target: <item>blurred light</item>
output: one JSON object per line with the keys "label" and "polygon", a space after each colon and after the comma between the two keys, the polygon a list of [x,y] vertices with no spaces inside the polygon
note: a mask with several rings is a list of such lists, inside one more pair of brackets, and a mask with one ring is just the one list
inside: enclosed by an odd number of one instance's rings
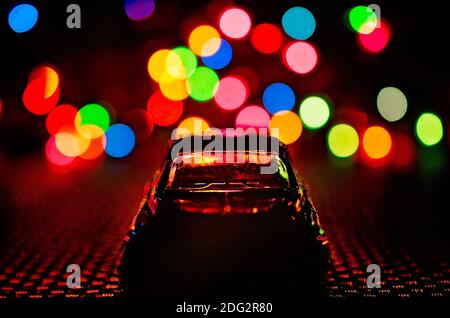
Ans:
{"label": "blurred light", "polygon": [[155,9],[155,5],[154,0],[125,0],[125,9],[127,16],[131,19],[135,21],[141,21],[145,20],[151,16],[154,13]]}
{"label": "blurred light", "polygon": [[263,103],[265,107],[269,113],[274,114],[280,111],[285,110],[290,110],[294,107],[295,103],[295,94],[292,88],[288,85],[284,83],[279,82],[270,84],[264,91],[263,94]]}
{"label": "blurred light", "polygon": [[313,129],[317,129],[322,127],[326,124],[329,119],[330,115],[330,109],[328,104],[326,100],[318,96],[310,96],[301,102],[299,110],[299,114],[304,124],[308,128]]}
{"label": "blurred light", "polygon": [[392,139],[389,133],[385,128],[378,126],[372,126],[367,129],[364,133],[362,143],[364,151],[370,159],[380,159],[386,157],[390,153],[392,146]]}
{"label": "blurred light", "polygon": [[64,128],[69,129],[75,129],[75,118],[77,114],[78,110],[74,106],[68,105],[59,105],[52,110],[47,116],[46,121],[46,127],[48,132],[52,135],[56,134],[59,131]]}
{"label": "blurred light", "polygon": [[249,128],[269,128],[270,122],[270,116],[264,108],[257,106],[247,106],[240,111],[237,116],[235,122],[236,126],[244,129]]}
{"label": "blurred light", "polygon": [[138,140],[142,141],[150,137],[153,131],[154,127],[153,122],[149,113],[144,110],[139,108],[136,108],[131,110],[126,114],[126,118],[125,123],[129,125],[133,130]]}
{"label": "blurred light", "polygon": [[197,66],[197,59],[195,55],[192,51],[185,47],[178,47],[174,49],[167,55],[165,64],[167,72],[173,77],[177,79],[185,79],[192,74],[195,70]]}
{"label": "blurred light", "polygon": [[220,43],[220,46],[217,52],[210,56],[206,56],[202,57],[202,60],[205,65],[213,69],[218,70],[222,69],[228,66],[232,59],[233,54],[231,45],[225,40],[223,38]]}
{"label": "blurred light", "polygon": [[247,12],[241,9],[237,8],[231,8],[222,13],[219,19],[219,25],[220,29],[224,34],[230,38],[235,39],[239,39],[245,37],[249,33],[251,26],[251,21],[250,17]]}
{"label": "blurred light", "polygon": [[241,66],[234,69],[233,68],[232,74],[241,78],[242,78],[247,85],[249,90],[249,96],[253,94],[257,91],[259,83],[259,78],[254,69],[247,66]]}
{"label": "blurred light", "polygon": [[279,140],[286,144],[290,144],[296,141],[300,136],[302,132],[302,124],[300,119],[296,113],[289,111],[282,111],[277,113],[271,118],[270,123],[270,130],[271,134],[276,136],[276,133],[274,133],[274,129],[278,129],[279,136],[278,137]]}
{"label": "blurred light", "polygon": [[291,70],[297,73],[301,74],[305,74],[310,72],[314,69],[316,65],[318,60],[318,56],[315,48],[310,44],[306,42],[294,42],[289,44],[285,50],[283,55],[283,59],[287,67]]}
{"label": "blurred light", "polygon": [[52,67],[44,65],[45,66],[39,66],[33,69],[30,73],[28,80],[29,83],[33,81],[38,80],[42,82],[43,88],[43,95],[44,99],[50,98],[55,93],[59,86],[59,76],[57,71]]}
{"label": "blurred light", "polygon": [[265,54],[269,54],[277,52],[280,48],[283,41],[283,37],[279,27],[273,24],[264,23],[260,24],[253,29],[251,36],[251,41],[255,49],[260,52]]}
{"label": "blurred light", "polygon": [[175,137],[180,138],[189,135],[201,135],[205,132],[210,128],[209,124],[203,119],[199,117],[189,117],[183,120],[178,126],[175,132]]}
{"label": "blurred light", "polygon": [[218,106],[226,110],[233,110],[238,108],[244,104],[247,99],[249,95],[249,90],[247,85],[242,78],[234,76],[228,76],[230,77],[225,77],[220,80],[219,83],[217,92],[214,98]]}
{"label": "blurred light", "polygon": [[59,100],[60,94],[59,86],[51,97],[45,98],[46,85],[46,81],[41,79],[37,79],[30,82],[27,86],[23,94],[22,99],[25,106],[31,113],[38,115],[45,115],[55,107]]}
{"label": "blurred light", "polygon": [[443,127],[442,123],[440,119],[437,115],[430,113],[423,113],[418,119],[415,127],[416,131],[416,135],[418,139],[423,145],[428,146],[432,146],[440,142],[443,137]]}
{"label": "blurred light", "polygon": [[93,103],[84,106],[80,109],[75,117],[75,127],[79,134],[86,138],[93,139],[101,137],[105,132],[108,128],[110,123],[110,116],[105,108],[98,104]]}
{"label": "blurred light", "polygon": [[214,96],[217,91],[219,79],[217,74],[211,69],[207,67],[199,67],[187,80],[187,90],[191,98],[199,102],[205,102],[211,100]]}
{"label": "blurred light", "polygon": [[18,33],[23,33],[28,31],[34,27],[37,22],[38,18],[38,11],[33,5],[29,4],[19,4],[12,8],[8,16],[8,23],[12,30]]}
{"label": "blurred light", "polygon": [[88,160],[92,160],[97,158],[101,156],[103,154],[104,150],[103,146],[105,143],[106,138],[104,134],[103,136],[100,137],[95,139],[91,139],[91,140],[88,147],[84,153],[80,154],[80,158]]}
{"label": "blurred light", "polygon": [[283,28],[287,35],[297,40],[305,40],[312,36],[316,27],[315,19],[312,13],[308,9],[301,7],[293,7],[286,11],[282,18],[282,24]]}
{"label": "blurred light", "polygon": [[45,147],[46,155],[47,159],[52,163],[59,166],[64,166],[69,164],[73,162],[77,158],[73,157],[70,157],[66,156],[59,151],[56,145],[56,141],[55,136],[51,136],[47,142]]}
{"label": "blurred light", "polygon": [[183,112],[183,101],[174,101],[167,98],[160,92],[156,91],[149,99],[147,104],[147,108],[148,112],[155,124],[162,126],[169,126],[175,124],[180,118]]}
{"label": "blurred light", "polygon": [[357,150],[359,145],[359,138],[357,133],[355,129],[349,125],[345,124],[339,124],[332,127],[328,134],[327,140],[329,148],[333,155],[343,158],[352,156]]}
{"label": "blurred light", "polygon": [[356,6],[351,9],[348,15],[349,24],[353,31],[364,34],[369,34],[374,31],[378,23],[376,14],[370,7],[366,6]]}
{"label": "blurred light", "polygon": [[407,100],[405,95],[398,89],[394,87],[386,87],[381,89],[377,97],[377,107],[379,112],[383,118],[390,122],[394,122],[400,120],[406,114],[407,108]]}
{"label": "blurred light", "polygon": [[88,148],[90,143],[90,139],[85,137],[81,135],[76,131],[71,129],[66,129],[61,131],[54,135],[55,137],[55,141],[57,149],[64,155],[70,157],[75,157],[79,156],[85,152]]}
{"label": "blurred light", "polygon": [[186,79],[177,79],[172,77],[168,72],[164,72],[160,79],[159,87],[163,95],[169,99],[176,101],[185,100],[189,95],[189,94],[186,88]]}
{"label": "blurred light", "polygon": [[198,56],[210,56],[216,53],[220,49],[221,40],[219,32],[214,28],[208,25],[202,25],[195,28],[191,33],[188,40],[190,49]]}
{"label": "blurred light", "polygon": [[409,134],[400,133],[393,135],[393,142],[391,160],[392,164],[398,167],[403,168],[410,166],[413,162],[415,155],[415,146],[411,136]]}
{"label": "blurred light", "polygon": [[171,51],[167,49],[161,49],[163,50],[159,50],[152,54],[148,62],[147,67],[150,77],[155,81],[160,83],[161,77],[166,70],[166,61]]}
{"label": "blurred light", "polygon": [[114,124],[109,127],[105,134],[105,138],[104,147],[106,153],[110,156],[116,158],[121,158],[125,157],[131,153],[134,148],[135,144],[135,135],[131,128],[124,124]]}
{"label": "blurred light", "polygon": [[374,54],[379,53],[384,50],[390,40],[391,34],[390,28],[384,20],[380,20],[380,27],[374,29],[374,31],[369,34],[363,34],[359,33],[357,36],[357,41],[362,50],[366,51],[368,53]]}

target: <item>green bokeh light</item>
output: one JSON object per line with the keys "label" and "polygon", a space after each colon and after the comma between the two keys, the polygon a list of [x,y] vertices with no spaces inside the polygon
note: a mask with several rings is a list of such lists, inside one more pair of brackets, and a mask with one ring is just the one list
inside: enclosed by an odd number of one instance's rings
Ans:
{"label": "green bokeh light", "polygon": [[339,124],[332,127],[328,134],[327,140],[330,151],[337,157],[343,158],[352,156],[357,150],[359,145],[359,138],[357,133],[355,129],[349,125],[345,124]]}
{"label": "green bokeh light", "polygon": [[367,6],[356,6],[349,11],[348,18],[350,26],[355,32],[359,33],[368,34],[372,32],[375,28],[377,24],[377,17],[375,13],[372,9]]}
{"label": "green bokeh light", "polygon": [[416,123],[415,129],[416,131],[416,135],[418,139],[423,145],[427,146],[431,146],[435,145],[441,141],[443,136],[443,127],[442,122],[438,116],[432,113],[423,113],[418,119]]}
{"label": "green bokeh light", "polygon": [[79,120],[79,126],[92,125],[99,127],[104,133],[108,129],[110,122],[110,118],[108,113],[106,109],[102,106],[94,103],[86,105],[80,109],[77,115],[77,120]]}
{"label": "green bokeh light", "polygon": [[193,74],[197,66],[197,58],[193,52],[189,49],[185,47],[181,46],[173,49],[168,55],[166,61],[166,66],[168,71],[173,77],[181,79],[187,78]]}
{"label": "green bokeh light", "polygon": [[407,101],[406,97],[400,89],[393,87],[386,87],[381,89],[377,97],[377,107],[379,112],[383,118],[390,122],[394,122],[399,120],[405,116],[407,109]]}
{"label": "green bokeh light", "polygon": [[211,100],[214,96],[217,90],[218,86],[219,78],[217,74],[211,69],[207,67],[202,67],[197,68],[193,74],[187,79],[187,89],[191,98],[199,102],[205,102]]}
{"label": "green bokeh light", "polygon": [[329,119],[330,115],[330,109],[328,104],[326,100],[320,97],[316,96],[310,96],[303,101],[300,105],[299,114],[305,126],[310,129],[317,129],[322,127],[326,124]]}

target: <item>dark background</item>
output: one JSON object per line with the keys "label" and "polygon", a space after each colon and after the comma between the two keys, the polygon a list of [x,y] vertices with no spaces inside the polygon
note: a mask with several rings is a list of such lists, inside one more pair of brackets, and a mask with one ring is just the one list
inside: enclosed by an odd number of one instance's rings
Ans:
{"label": "dark background", "polygon": [[[156,127],[150,139],[139,143],[130,157],[120,160],[103,157],[93,162],[83,163],[73,171],[59,171],[46,162],[44,148],[47,137],[44,118],[30,114],[21,103],[21,96],[32,68],[41,63],[56,65],[62,75],[61,102],[80,106],[93,101],[106,101],[114,107],[117,121],[122,121],[129,109],[146,108],[147,99],[156,88],[149,78],[146,67],[148,58],[156,50],[185,44],[191,26],[201,22],[216,24],[217,10],[211,10],[210,1],[156,1],[156,13],[146,22],[133,22],[126,16],[122,1],[55,1],[32,2],[39,11],[38,24],[26,34],[15,34],[7,24],[7,15],[14,1],[1,1],[0,8],[0,97],[3,104],[0,120],[0,298],[97,297],[120,296],[114,269],[121,241],[138,205],[143,184],[159,166],[171,129]],[[270,82],[282,80],[294,87],[298,97],[317,92],[326,93],[334,103],[334,123],[339,121],[342,107],[352,106],[367,114],[369,124],[385,123],[376,111],[376,97],[381,87],[392,86],[400,88],[408,97],[408,113],[399,123],[387,125],[391,131],[408,133],[413,139],[413,122],[423,111],[432,111],[440,115],[444,122],[445,136],[440,145],[426,149],[415,143],[415,163],[403,169],[370,167],[359,161],[332,159],[328,153],[325,142],[326,129],[314,133],[305,131],[297,142],[290,147],[295,166],[311,185],[312,193],[331,243],[334,265],[329,277],[329,292],[331,298],[351,298],[392,297],[396,299],[449,297],[449,242],[446,223],[449,179],[448,162],[448,135],[450,84],[449,75],[448,14],[441,4],[428,2],[420,5],[400,1],[379,2],[382,17],[391,24],[392,39],[383,53],[373,56],[362,52],[356,44],[355,35],[345,27],[344,13],[359,2],[293,1],[234,1],[251,13],[255,24],[264,22],[279,23],[284,12],[293,5],[303,5],[314,13],[318,27],[310,41],[318,46],[320,56],[319,65],[311,75],[302,77],[286,71],[279,55],[265,56],[255,52],[248,40],[233,42],[234,56],[231,65],[218,73],[222,77],[237,67],[246,66],[257,71],[256,89],[248,103],[261,104],[262,91]],[[221,112],[212,103],[200,104],[187,100],[183,116],[194,114],[202,116],[214,127],[233,127],[235,114]],[[71,292],[65,286],[65,266],[72,263],[81,264],[83,271],[83,289]],[[371,263],[381,264],[383,288],[375,291],[365,288],[366,266]],[[70,30],[66,28],[66,8],[69,3],[78,3],[81,7],[82,28]]]}

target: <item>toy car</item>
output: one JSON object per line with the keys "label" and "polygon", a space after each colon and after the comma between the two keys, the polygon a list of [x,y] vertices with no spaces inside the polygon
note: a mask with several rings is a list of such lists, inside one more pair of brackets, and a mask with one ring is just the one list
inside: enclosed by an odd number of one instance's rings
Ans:
{"label": "toy car", "polygon": [[[261,137],[277,145],[276,149],[260,150],[256,144],[247,143],[240,150],[207,152],[201,151],[173,152],[182,140],[172,142],[161,169],[156,173],[153,182],[147,185],[139,210],[126,237],[120,267],[122,287],[127,295],[141,297],[156,295],[267,295],[285,293],[317,295],[323,292],[329,258],[327,239],[305,186],[296,176],[289,160],[286,146],[272,137]],[[270,174],[261,174],[261,168],[275,163],[277,168]],[[236,144],[236,136],[228,136],[223,140]]]}

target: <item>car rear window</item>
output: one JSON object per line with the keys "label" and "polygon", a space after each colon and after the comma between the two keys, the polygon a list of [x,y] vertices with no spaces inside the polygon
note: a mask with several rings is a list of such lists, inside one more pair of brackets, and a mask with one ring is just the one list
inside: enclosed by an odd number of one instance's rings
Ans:
{"label": "car rear window", "polygon": [[[248,188],[284,188],[289,186],[289,178],[286,166],[276,153],[244,153],[227,155],[226,153],[216,154],[213,156],[207,156],[200,153],[195,154],[181,155],[172,162],[167,185],[168,188],[177,189],[195,189],[206,188],[210,189],[221,188],[229,189]],[[261,168],[269,165],[273,162],[276,167],[274,170],[275,173],[267,174],[262,173]]]}

